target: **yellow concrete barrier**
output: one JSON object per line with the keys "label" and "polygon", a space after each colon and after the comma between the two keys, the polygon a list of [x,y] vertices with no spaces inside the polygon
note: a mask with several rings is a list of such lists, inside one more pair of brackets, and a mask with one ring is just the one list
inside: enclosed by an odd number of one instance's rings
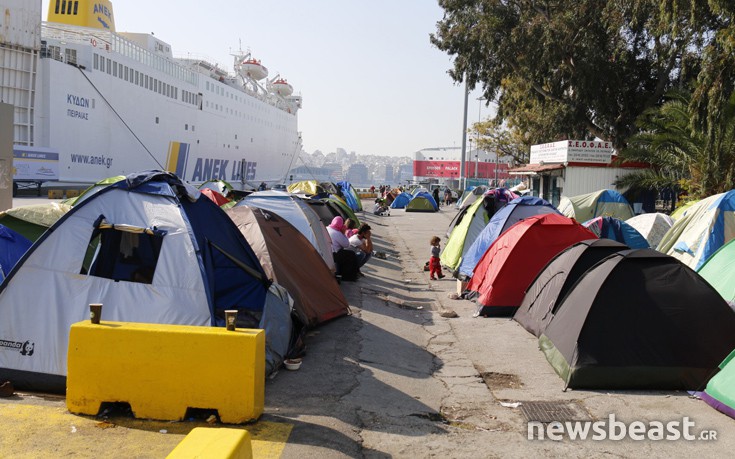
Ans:
{"label": "yellow concrete barrier", "polygon": [[167,457],[167,459],[187,459],[191,458],[210,459],[230,458],[237,459],[249,459],[253,457],[250,435],[247,430],[227,428],[211,428],[197,427],[192,430]]}
{"label": "yellow concrete barrier", "polygon": [[68,410],[73,413],[97,415],[102,402],[129,402],[135,417],[165,420],[183,420],[187,408],[216,409],[222,422],[236,424],[257,419],[264,410],[265,357],[265,334],[263,330],[241,329],[230,331],[220,327],[208,327],[118,322],[103,322],[97,325],[85,321],[73,324],[70,331],[66,401]]}
{"label": "yellow concrete barrier", "polygon": [[80,194],[80,190],[72,189],[70,189],[65,191],[66,198],[78,197]]}
{"label": "yellow concrete barrier", "polygon": [[52,190],[48,190],[48,199],[62,199],[63,197],[63,190],[58,190],[54,189]]}

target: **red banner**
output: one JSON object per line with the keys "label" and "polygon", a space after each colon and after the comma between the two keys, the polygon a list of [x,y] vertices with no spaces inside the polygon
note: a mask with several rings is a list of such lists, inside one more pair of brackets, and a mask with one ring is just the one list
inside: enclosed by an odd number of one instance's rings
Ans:
{"label": "red banner", "polygon": [[[440,178],[459,178],[460,161],[423,161],[415,160],[413,163],[413,177]],[[469,178],[482,178],[495,179],[495,173],[496,163],[492,162],[483,162],[465,161],[466,175]],[[497,179],[503,179],[510,178],[507,164],[497,164],[498,170]],[[476,166],[479,166],[476,173]]]}

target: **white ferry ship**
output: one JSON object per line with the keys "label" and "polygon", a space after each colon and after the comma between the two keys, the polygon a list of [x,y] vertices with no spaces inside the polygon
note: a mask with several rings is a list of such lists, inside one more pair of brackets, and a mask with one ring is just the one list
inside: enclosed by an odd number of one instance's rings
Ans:
{"label": "white ferry ship", "polygon": [[248,53],[235,55],[232,73],[204,59],[175,58],[170,44],[151,34],[116,32],[112,4],[106,0],[50,0],[47,22],[41,22],[41,0],[8,0],[4,24],[0,25],[0,87],[3,102],[14,105],[14,180],[39,183],[53,178],[65,182],[93,183],[103,178],[148,169],[167,169],[192,184],[220,178],[245,188],[264,182],[272,184],[282,182],[301,146],[296,119],[302,98],[293,94],[293,87],[279,75],[269,78],[268,69]]}

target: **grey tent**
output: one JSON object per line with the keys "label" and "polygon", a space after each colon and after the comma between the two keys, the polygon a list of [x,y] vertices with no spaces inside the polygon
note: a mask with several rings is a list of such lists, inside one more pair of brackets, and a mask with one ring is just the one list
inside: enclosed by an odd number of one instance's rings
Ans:
{"label": "grey tent", "polygon": [[514,319],[527,330],[536,336],[540,336],[557,311],[559,306],[566,295],[587,270],[600,261],[613,253],[629,249],[627,245],[605,238],[585,240],[573,245],[556,255],[536,277],[526,292],[522,304],[515,314]]}
{"label": "grey tent", "polygon": [[735,313],[715,290],[695,272],[675,258],[650,249],[618,251],[586,272],[567,295],[539,340],[540,347],[555,370],[570,388],[615,389],[686,389],[701,390],[735,346]]}

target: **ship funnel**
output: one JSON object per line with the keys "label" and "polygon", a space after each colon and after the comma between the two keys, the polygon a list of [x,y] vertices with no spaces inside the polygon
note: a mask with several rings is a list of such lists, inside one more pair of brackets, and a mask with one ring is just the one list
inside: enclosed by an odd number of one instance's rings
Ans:
{"label": "ship funnel", "polygon": [[65,24],[83,27],[97,28],[114,32],[115,28],[113,10],[111,1],[107,0],[50,0],[49,5],[47,21],[49,22]]}

